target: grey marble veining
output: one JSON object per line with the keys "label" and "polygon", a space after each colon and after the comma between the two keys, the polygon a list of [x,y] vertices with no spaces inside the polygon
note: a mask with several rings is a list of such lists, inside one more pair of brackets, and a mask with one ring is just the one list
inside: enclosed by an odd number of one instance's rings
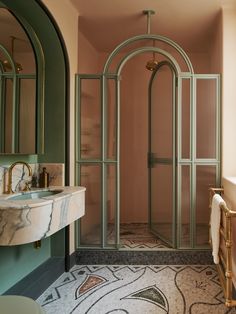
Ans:
{"label": "grey marble veining", "polygon": [[[52,187],[48,189],[43,189],[40,191],[52,191],[60,189],[63,191],[60,193],[36,199],[29,199],[19,200],[9,198],[9,195],[0,194],[0,245],[17,245],[36,241],[49,236],[83,216],[85,212],[85,188],[81,187]],[[23,192],[13,195],[26,195],[31,192]]]}
{"label": "grey marble veining", "polygon": [[[28,173],[28,169],[23,165],[19,164],[14,167],[12,174],[12,190],[15,192],[19,191],[23,189],[24,189],[26,181],[27,182],[31,182],[33,178],[37,177],[38,173],[38,164],[30,164],[30,165],[32,169],[32,177],[29,177]],[[0,168],[0,194],[4,194],[7,189],[8,179],[8,169],[10,165],[1,165]]]}
{"label": "grey marble veining", "polygon": [[[30,182],[33,187],[38,187],[39,181],[39,175],[42,171],[43,167],[46,167],[46,169],[49,174],[49,186],[64,186],[64,164],[62,163],[39,164],[35,163],[30,165],[32,169],[32,177],[29,177],[27,168],[23,165],[19,164],[14,167],[12,175],[12,191],[17,192],[23,190],[26,182]],[[3,194],[7,190],[8,176],[8,169],[11,165],[0,165],[0,194]]]}

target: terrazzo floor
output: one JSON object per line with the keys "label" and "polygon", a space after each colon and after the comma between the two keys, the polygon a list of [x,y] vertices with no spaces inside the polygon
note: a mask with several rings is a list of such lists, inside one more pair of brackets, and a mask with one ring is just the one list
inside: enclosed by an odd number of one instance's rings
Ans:
{"label": "terrazzo floor", "polygon": [[99,265],[88,266],[76,265],[69,272],[62,275],[39,297],[37,301],[43,308],[47,314],[126,314],[159,314],[163,313],[176,314],[235,314],[236,310],[227,308],[223,305],[224,300],[216,269],[214,265],[186,265],[151,265],[145,266],[111,265],[107,266]]}
{"label": "terrazzo floor", "polygon": [[168,245],[150,231],[148,224],[142,223],[134,223],[130,224],[121,224],[120,227],[120,240],[122,248],[134,250],[141,249],[153,250],[166,248],[170,248]]}
{"label": "terrazzo floor", "polygon": [[[170,248],[167,244],[160,239],[151,232],[147,223],[121,223],[120,226],[120,243],[122,249],[135,250],[152,250]],[[82,236],[81,245],[97,245],[101,243],[100,234],[100,228],[95,227],[92,231]],[[114,224],[109,224],[107,230],[107,244],[115,244],[116,234]]]}
{"label": "terrazzo floor", "polygon": [[[152,233],[147,223],[121,223],[120,226],[120,237],[121,249],[134,250],[155,250],[170,249],[171,247],[157,236]],[[197,244],[200,246],[208,246],[208,225],[197,225]],[[83,236],[82,245],[86,245],[90,244],[98,245],[100,242],[100,229],[93,228],[93,231]],[[189,225],[182,225],[182,237],[181,242],[184,247],[190,247],[190,236]],[[113,224],[109,224],[107,230],[107,243],[114,244],[116,236],[115,228]],[[166,238],[169,238],[171,233],[171,224],[163,224],[158,227],[162,229],[161,234],[164,234]]]}

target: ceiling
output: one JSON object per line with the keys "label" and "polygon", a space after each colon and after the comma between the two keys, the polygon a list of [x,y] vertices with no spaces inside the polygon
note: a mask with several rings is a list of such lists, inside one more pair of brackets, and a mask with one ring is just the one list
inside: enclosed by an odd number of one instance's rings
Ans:
{"label": "ceiling", "polygon": [[146,16],[141,12],[146,9],[153,9],[156,13],[151,20],[151,33],[162,35],[170,38],[175,41],[187,51],[198,52],[202,52],[207,51],[220,13],[222,2],[232,3],[235,4],[236,0],[70,0],[79,13],[79,29],[89,40],[94,47],[99,51],[104,52],[112,51],[119,43],[130,37],[140,34],[145,34],[147,30]]}

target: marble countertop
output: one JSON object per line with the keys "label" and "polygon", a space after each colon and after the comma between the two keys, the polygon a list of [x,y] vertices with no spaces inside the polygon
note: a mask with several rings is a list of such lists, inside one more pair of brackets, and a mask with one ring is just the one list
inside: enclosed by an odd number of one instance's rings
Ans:
{"label": "marble countertop", "polygon": [[[43,239],[49,236],[82,217],[85,213],[85,192],[86,188],[82,187],[72,187],[68,186],[64,187],[60,186],[51,187],[42,189],[33,189],[30,191],[11,194],[4,194],[0,195],[0,245],[16,245],[28,243]],[[47,196],[39,196],[39,198],[31,199],[10,199],[12,197],[30,194],[39,191],[61,191],[58,193]]]}

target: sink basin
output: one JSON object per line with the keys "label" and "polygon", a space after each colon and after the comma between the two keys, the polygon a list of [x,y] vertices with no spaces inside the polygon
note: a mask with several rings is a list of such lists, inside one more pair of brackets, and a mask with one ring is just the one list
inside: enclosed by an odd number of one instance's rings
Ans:
{"label": "sink basin", "polygon": [[85,213],[85,188],[76,186],[77,187],[58,187],[52,187],[28,191],[10,195],[8,194],[2,194],[0,197],[0,246],[18,245],[32,242],[43,239],[53,234],[82,217]]}
{"label": "sink basin", "polygon": [[62,190],[53,190],[49,191],[34,191],[23,194],[10,196],[6,199],[11,200],[24,200],[33,199],[37,199],[54,195],[62,192]]}

